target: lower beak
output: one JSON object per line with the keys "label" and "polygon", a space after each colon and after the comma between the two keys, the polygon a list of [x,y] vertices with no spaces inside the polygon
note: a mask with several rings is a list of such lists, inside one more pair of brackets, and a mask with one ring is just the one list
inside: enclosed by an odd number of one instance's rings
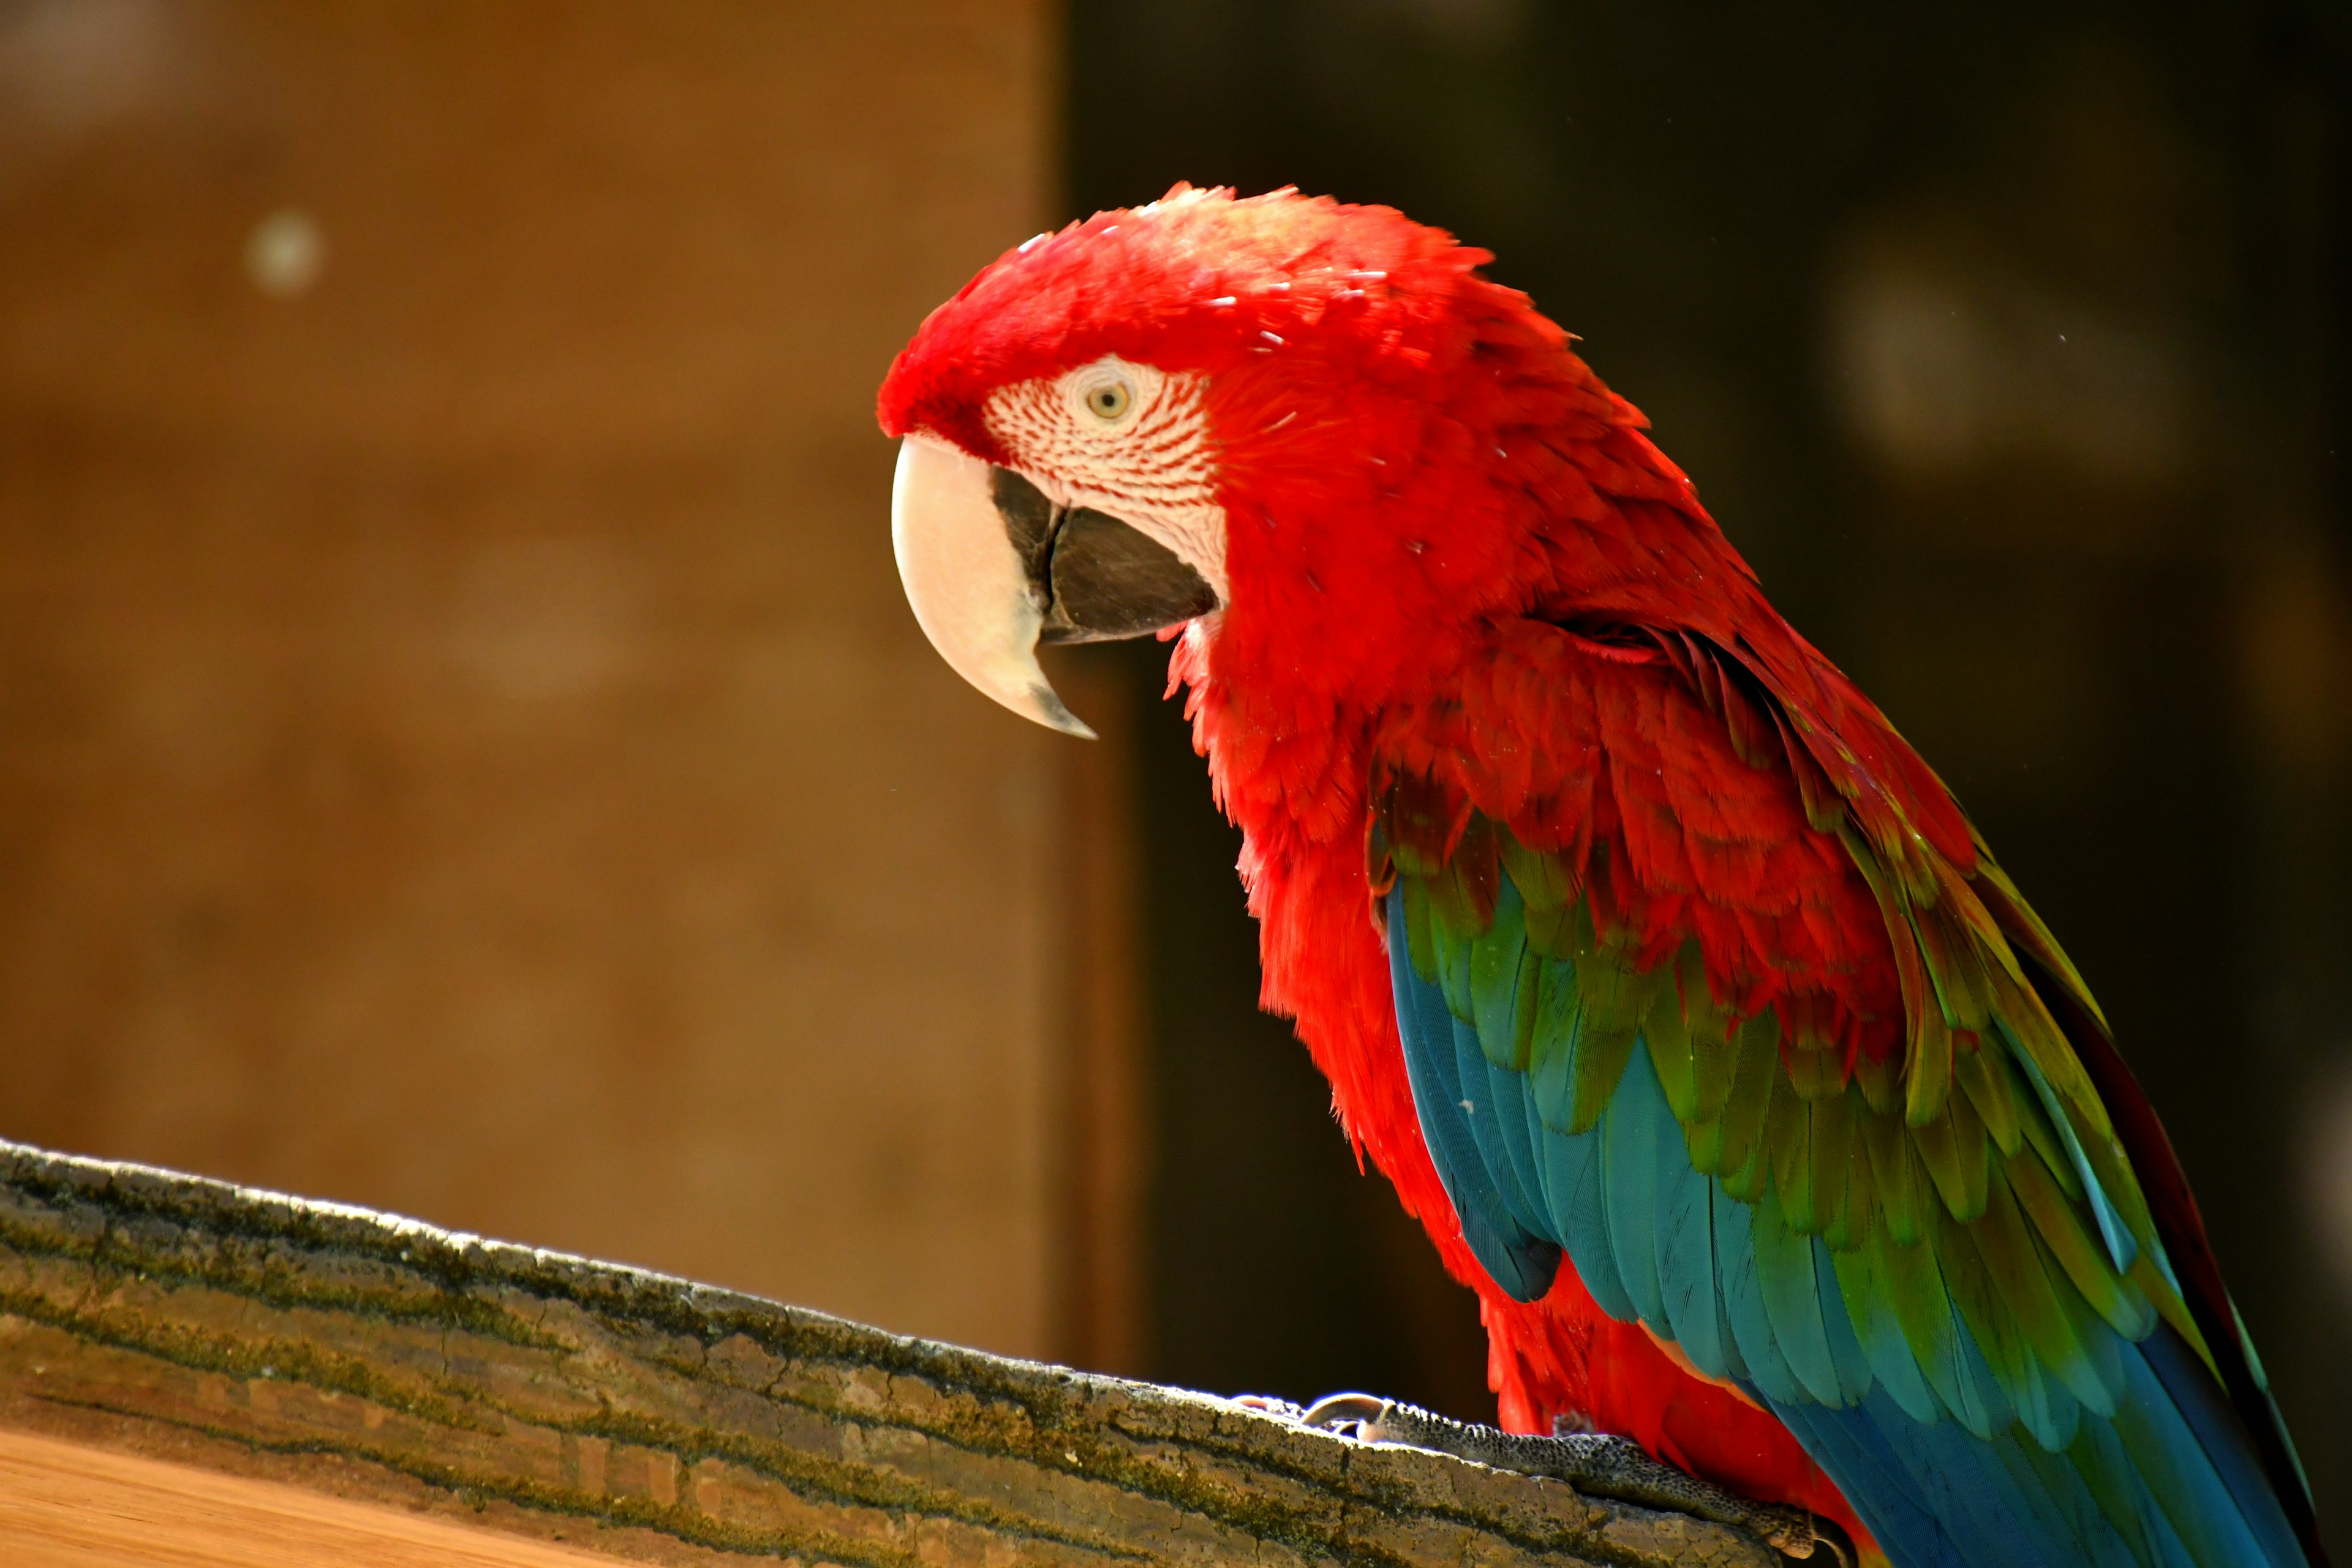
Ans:
{"label": "lower beak", "polygon": [[1177,554],[1118,519],[1091,509],[1057,507],[1017,471],[992,466],[933,438],[910,435],[902,442],[892,500],[893,542],[902,582],[917,619],[940,654],[966,680],[1003,706],[1055,730],[1091,739],[1093,731],[1067,710],[1046,679],[1034,655],[1040,643],[1109,640],[1151,634],[1218,608],[1216,592]]}

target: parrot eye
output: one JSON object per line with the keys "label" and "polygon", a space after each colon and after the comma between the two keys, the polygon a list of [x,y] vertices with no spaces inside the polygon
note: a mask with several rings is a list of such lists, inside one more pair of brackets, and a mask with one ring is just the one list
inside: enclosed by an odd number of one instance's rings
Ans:
{"label": "parrot eye", "polygon": [[1128,410],[1132,401],[1131,390],[1123,381],[1107,381],[1087,390],[1084,402],[1090,412],[1106,423],[1118,421]]}

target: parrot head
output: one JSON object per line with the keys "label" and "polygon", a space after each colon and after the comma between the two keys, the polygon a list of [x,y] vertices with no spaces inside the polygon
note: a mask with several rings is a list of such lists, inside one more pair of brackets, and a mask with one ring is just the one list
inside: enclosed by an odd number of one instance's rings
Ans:
{"label": "parrot head", "polygon": [[1057,730],[1087,735],[1041,673],[1038,645],[1167,634],[1190,623],[1249,640],[1259,668],[1307,668],[1330,688],[1391,678],[1406,652],[1539,593],[1558,565],[1528,520],[1559,480],[1542,432],[1597,399],[1630,414],[1574,358],[1564,332],[1478,269],[1491,256],[1391,211],[1279,192],[1252,199],[1181,185],[1160,203],[1100,215],[1008,251],[930,316],[893,364],[878,398],[882,428],[902,441],[891,510],[895,552],[909,602],[929,639],[957,672],[1003,705]]}

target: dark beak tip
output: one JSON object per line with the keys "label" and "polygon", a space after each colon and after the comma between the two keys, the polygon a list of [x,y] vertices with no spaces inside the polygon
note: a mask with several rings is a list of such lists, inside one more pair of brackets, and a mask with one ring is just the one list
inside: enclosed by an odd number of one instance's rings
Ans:
{"label": "dark beak tip", "polygon": [[1072,711],[1050,685],[1040,683],[1032,687],[1030,695],[1055,730],[1080,739],[1090,741],[1099,739],[1098,734]]}

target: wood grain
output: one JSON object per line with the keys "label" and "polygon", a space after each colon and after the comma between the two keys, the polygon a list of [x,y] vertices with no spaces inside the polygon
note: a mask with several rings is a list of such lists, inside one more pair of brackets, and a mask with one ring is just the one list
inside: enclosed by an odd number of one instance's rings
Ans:
{"label": "wood grain", "polygon": [[[47,1441],[0,1447],[0,1524],[45,1520],[49,1564],[245,1563],[197,1546],[261,1528],[289,1488],[373,1510],[295,1511],[286,1528],[319,1542],[356,1521],[466,1531],[489,1563],[541,1563],[552,1549],[643,1562],[702,1565],[755,1557],[866,1568],[995,1568],[1007,1564],[1568,1564],[1771,1568],[1770,1550],[1730,1528],[1580,1496],[1570,1489],[1416,1450],[1364,1447],[1198,1394],[959,1350],[672,1279],[160,1172],[0,1145],[0,1430]],[[137,1516],[188,1549],[143,1558],[104,1531],[140,1499]],[[105,1451],[68,1479],[64,1443]],[[207,1487],[205,1471],[266,1485],[264,1491]],[[390,1562],[411,1535],[347,1561]]]}
{"label": "wood grain", "polygon": [[286,1483],[259,1480],[17,1433],[0,1432],[0,1533],[12,1568],[345,1568],[355,1562],[375,1568],[591,1568],[611,1560],[604,1555],[468,1528],[379,1505],[332,1497]]}

